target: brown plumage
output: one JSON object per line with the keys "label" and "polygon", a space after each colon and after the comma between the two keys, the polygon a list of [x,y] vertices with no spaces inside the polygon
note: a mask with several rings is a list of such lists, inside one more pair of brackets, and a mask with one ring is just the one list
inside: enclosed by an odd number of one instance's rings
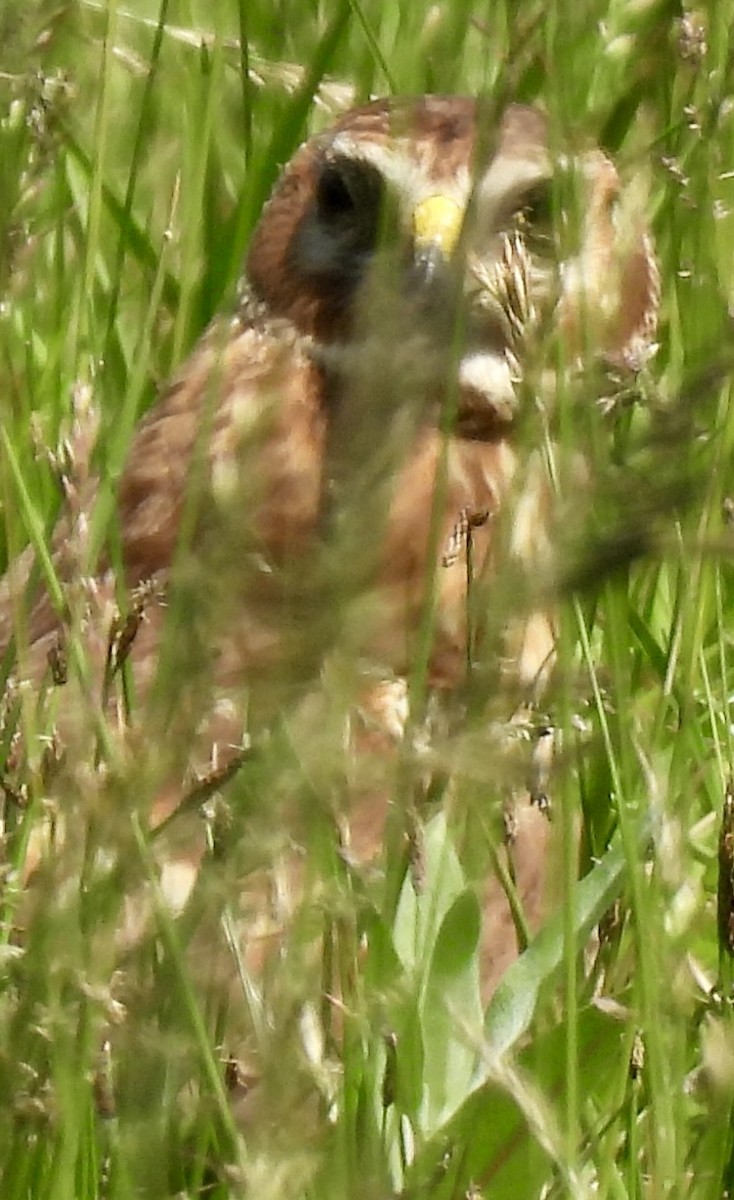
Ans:
{"label": "brown plumage", "polygon": [[[518,519],[509,521],[508,552],[528,561],[546,536],[541,492],[526,496],[517,486],[513,425],[527,340],[553,324],[565,339],[569,361],[599,354],[618,364],[639,355],[653,334],[657,301],[657,275],[644,227],[624,209],[615,167],[596,149],[553,162],[543,115],[515,105],[491,128],[472,99],[430,96],[408,101],[379,101],[344,115],[331,130],[308,141],[287,165],[254,233],[237,312],[214,325],[136,431],[117,492],[121,555],[129,589],[158,581],[128,655],[150,720],[149,690],[155,677],[173,578],[178,599],[173,667],[180,693],[155,728],[175,741],[169,756],[179,769],[197,752],[205,760],[211,741],[235,742],[248,692],[250,713],[265,725],[282,697],[312,691],[334,647],[348,653],[383,750],[399,736],[405,701],[401,679],[409,672],[431,577],[437,593],[427,682],[450,689],[463,682],[466,660],[466,565],[461,523],[471,522],[474,571],[490,576],[503,565],[490,559],[497,511],[514,494]],[[523,809],[513,850],[519,890],[537,913],[542,895],[543,818]],[[38,679],[59,620],[42,594],[23,623],[17,672]],[[515,644],[516,676],[528,686],[547,672],[553,644],[550,619],[537,615],[525,621]],[[487,992],[515,950],[514,929],[500,891],[494,882],[487,893]],[[354,845],[360,859],[375,852],[381,836],[385,803],[373,795],[356,806]],[[17,606],[19,570],[6,581],[3,619],[6,641]],[[558,218],[560,171],[573,193],[575,210],[565,223]],[[112,577],[102,566],[97,577],[97,608],[112,600]],[[86,642],[100,672],[106,654],[99,623]],[[235,717],[223,717],[222,696],[236,699]]]}

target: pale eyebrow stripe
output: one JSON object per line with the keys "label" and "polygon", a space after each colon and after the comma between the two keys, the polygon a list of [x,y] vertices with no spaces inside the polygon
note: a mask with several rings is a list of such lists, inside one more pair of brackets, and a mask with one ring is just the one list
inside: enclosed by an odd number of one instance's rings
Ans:
{"label": "pale eyebrow stripe", "polygon": [[398,139],[384,144],[358,138],[348,134],[339,134],[327,149],[326,156],[366,163],[376,169],[387,183],[395,188],[397,192],[413,205],[433,194],[440,194],[452,199],[462,207],[466,207],[472,188],[472,178],[468,167],[462,166],[452,174],[439,178],[434,177],[409,150],[409,139]]}

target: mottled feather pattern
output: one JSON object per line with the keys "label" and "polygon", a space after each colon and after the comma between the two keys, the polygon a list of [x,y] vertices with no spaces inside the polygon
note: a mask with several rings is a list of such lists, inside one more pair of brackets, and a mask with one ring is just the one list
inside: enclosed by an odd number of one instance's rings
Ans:
{"label": "mottled feather pattern", "polygon": [[[307,142],[284,169],[253,236],[236,312],[215,322],[136,430],[117,491],[117,519],[127,588],[150,587],[123,654],[136,679],[142,716],[124,736],[140,746],[172,596],[185,597],[177,619],[181,714],[163,728],[176,732],[178,765],[234,755],[253,696],[264,696],[276,674],[282,686],[317,691],[332,649],[348,646],[361,685],[354,705],[367,722],[354,744],[388,763],[408,717],[406,683],[431,579],[436,593],[427,683],[439,692],[460,687],[466,680],[468,557],[489,612],[493,582],[513,560],[531,570],[548,553],[550,496],[537,460],[521,460],[513,435],[528,345],[536,329],[556,328],[580,364],[595,356],[634,366],[649,350],[654,334],[660,282],[643,219],[614,224],[620,182],[611,161],[594,149],[575,156],[583,212],[576,244],[561,262],[553,229],[543,231],[545,255],[536,254],[531,225],[539,189],[553,190],[554,169],[545,115],[517,105],[489,124],[478,102],[463,97],[427,96],[405,101],[378,101],[347,113],[332,128]],[[534,695],[553,667],[553,614],[525,614],[506,639],[507,672],[528,697]],[[523,803],[509,854],[521,896],[536,924],[544,904],[547,821]],[[60,622],[47,597],[37,591],[21,624],[17,674],[38,683]],[[487,883],[484,948],[487,995],[518,948],[510,912],[496,879]],[[103,676],[120,589],[104,556],[91,583],[97,610],[85,644],[97,676]],[[455,250],[417,254],[411,232],[416,205],[438,193],[458,212]],[[353,854],[362,861],[380,851],[387,793],[377,790],[353,798]],[[28,552],[0,585],[0,640],[8,646],[32,566]],[[73,584],[63,552],[70,528],[61,521],[53,544],[62,582]],[[182,787],[163,785],[155,819],[175,808]]]}

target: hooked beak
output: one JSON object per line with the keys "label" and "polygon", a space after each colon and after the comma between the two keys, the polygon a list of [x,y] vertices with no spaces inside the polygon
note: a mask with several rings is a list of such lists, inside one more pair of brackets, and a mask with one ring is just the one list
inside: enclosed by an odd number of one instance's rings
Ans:
{"label": "hooked beak", "polygon": [[[417,303],[436,334],[436,345],[442,345],[441,333],[449,335],[449,372],[457,371],[458,407],[455,417],[455,429],[462,436],[480,440],[497,436],[498,429],[503,431],[516,412],[516,393],[510,364],[505,353],[501,326],[484,315],[479,329],[473,327],[464,292],[464,273],[461,267],[461,256],[457,255],[465,219],[465,211],[456,201],[444,195],[436,194],[419,201],[413,212],[413,262],[412,277],[417,291]],[[458,343],[454,335],[460,327],[461,336]]]}
{"label": "hooked beak", "polygon": [[430,286],[439,275],[443,275],[458,243],[463,219],[463,210],[455,201],[444,195],[436,194],[425,198],[417,204],[412,216],[414,257],[416,281]]}

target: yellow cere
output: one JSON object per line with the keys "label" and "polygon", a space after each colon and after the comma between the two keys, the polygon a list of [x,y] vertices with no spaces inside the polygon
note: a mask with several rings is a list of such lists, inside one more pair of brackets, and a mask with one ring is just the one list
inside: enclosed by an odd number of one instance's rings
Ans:
{"label": "yellow cere", "polygon": [[455,201],[444,195],[432,195],[419,202],[413,213],[413,235],[416,248],[435,246],[447,257],[451,255],[458,241],[463,217],[463,210]]}

